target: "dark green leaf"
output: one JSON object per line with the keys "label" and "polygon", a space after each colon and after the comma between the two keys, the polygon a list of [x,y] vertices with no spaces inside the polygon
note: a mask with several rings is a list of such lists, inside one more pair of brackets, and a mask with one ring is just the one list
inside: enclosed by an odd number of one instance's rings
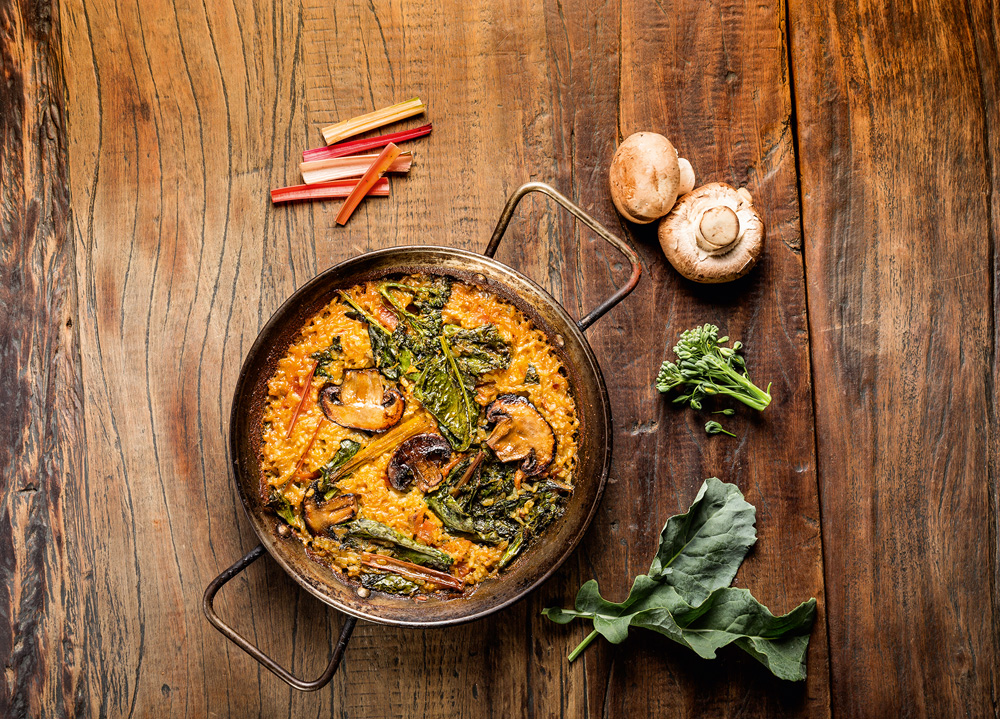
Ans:
{"label": "dark green leaf", "polygon": [[520,553],[523,548],[525,539],[525,532],[521,529],[511,541],[501,558],[498,565],[501,569],[505,567]]}
{"label": "dark green leaf", "polygon": [[[380,293],[393,309],[401,321],[406,327],[397,341],[400,347],[409,347],[413,359],[424,359],[440,351],[438,339],[442,331],[442,310],[450,295],[451,285],[445,278],[438,278],[426,287],[414,287],[398,282],[384,282],[379,287]],[[397,292],[402,292],[409,296],[407,302],[400,302]],[[411,305],[417,310],[416,314],[408,310]],[[395,294],[389,290],[397,290]]]}
{"label": "dark green leaf", "polygon": [[317,361],[317,366],[314,374],[319,377],[332,377],[329,371],[333,363],[343,359],[343,353],[341,340],[339,336],[335,336],[332,340],[330,346],[324,350],[312,353],[311,357]]}
{"label": "dark green leaf", "polygon": [[457,364],[463,373],[477,377],[490,371],[509,367],[511,358],[510,349],[493,324],[487,324],[473,329],[464,329],[457,325],[444,325],[444,333],[454,354]]}
{"label": "dark green leaf", "polygon": [[427,506],[442,522],[450,531],[472,535],[489,544],[497,544],[505,540],[510,540],[518,530],[516,523],[497,518],[473,517],[465,512],[456,499],[446,489],[426,496]]}
{"label": "dark green leaf", "polygon": [[670,518],[661,533],[660,546],[647,575],[638,575],[624,603],[609,602],[601,597],[597,582],[591,579],[580,588],[574,610],[548,608],[542,613],[556,623],[566,623],[575,618],[592,619],[595,630],[614,644],[626,639],[630,626],[655,630],[711,660],[718,648],[734,643],[770,669],[779,678],[798,681],[805,678],[805,656],[815,614],[814,598],[785,615],[776,617],[746,590],[728,587],[744,557],[756,539],[754,524],[755,511],[735,486],[712,478],[706,480],[687,513]]}
{"label": "dark green leaf", "polygon": [[634,615],[631,624],[658,632],[684,644],[706,659],[715,659],[717,649],[734,643],[766,666],[779,678],[798,682],[806,678],[805,656],[816,611],[816,599],[810,599],[784,615],[776,617],[745,589],[728,587],[714,591],[701,606],[673,614],[664,608],[651,608]]}
{"label": "dark green leaf", "polygon": [[269,501],[269,505],[279,517],[280,517],[288,524],[308,536],[308,532],[305,523],[294,505],[289,502],[281,492],[274,488],[272,488],[271,496]]}
{"label": "dark green leaf", "polygon": [[392,594],[408,596],[420,590],[419,585],[399,575],[390,574],[366,573],[361,575],[361,585],[371,590]]}
{"label": "dark green leaf", "polygon": [[712,477],[706,480],[686,513],[671,517],[662,530],[658,550],[648,574],[655,579],[669,576],[669,582],[688,604],[697,605],[716,589],[729,586],[749,549],[756,542],[755,508],[746,501],[737,486]]}
{"label": "dark green leaf", "polygon": [[359,443],[349,439],[345,439],[340,442],[339,449],[330,460],[323,465],[320,469],[322,480],[319,484],[319,492],[325,492],[329,491],[330,478],[338,469],[355,455],[362,448]]}
{"label": "dark green leaf", "polygon": [[436,419],[442,432],[456,451],[465,451],[471,444],[478,418],[478,407],[471,398],[445,339],[441,338],[441,353],[428,360],[415,386],[414,396]]}
{"label": "dark green leaf", "polygon": [[473,518],[464,511],[448,490],[427,495],[426,499],[428,508],[436,515],[449,530],[470,534],[475,534]]}

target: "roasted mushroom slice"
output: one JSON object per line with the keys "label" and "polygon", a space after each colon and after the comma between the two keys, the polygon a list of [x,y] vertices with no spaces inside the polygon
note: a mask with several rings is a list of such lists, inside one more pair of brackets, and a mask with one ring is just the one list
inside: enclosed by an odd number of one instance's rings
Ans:
{"label": "roasted mushroom slice", "polygon": [[306,499],[303,503],[305,518],[310,530],[315,534],[326,534],[333,526],[340,524],[353,518],[357,512],[358,502],[356,495],[352,494],[343,494],[332,497],[328,500],[322,501],[320,495],[316,493]]}
{"label": "roasted mushroom slice", "polygon": [[387,473],[390,484],[399,491],[404,491],[414,482],[424,492],[437,486],[443,479],[442,465],[451,458],[451,446],[440,434],[424,433],[410,438],[402,443],[395,451],[388,465]]}
{"label": "roasted mushroom slice", "polygon": [[552,428],[527,398],[516,395],[500,395],[486,409],[486,419],[497,424],[485,442],[501,462],[523,460],[519,467],[519,476],[530,476],[540,474],[550,465],[554,457],[556,441]]}
{"label": "roasted mushroom slice", "polygon": [[342,385],[326,384],[319,392],[319,402],[323,413],[330,421],[348,428],[368,431],[381,432],[387,430],[398,422],[402,416],[404,408],[404,400],[396,389],[385,385],[380,373],[374,369],[346,371]]}

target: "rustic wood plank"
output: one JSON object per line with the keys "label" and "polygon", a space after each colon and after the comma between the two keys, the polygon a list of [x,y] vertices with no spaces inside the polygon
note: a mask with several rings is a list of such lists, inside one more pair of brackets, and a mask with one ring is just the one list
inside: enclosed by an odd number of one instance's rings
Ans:
{"label": "rustic wood plank", "polygon": [[[317,221],[317,251],[320,267],[373,247],[425,243],[483,249],[507,195],[530,178],[552,182],[589,208],[596,202],[600,219],[613,224],[616,219],[601,182],[593,181],[613,151],[617,101],[617,5],[610,3],[593,9],[524,3],[423,5],[376,4],[374,9],[348,7],[331,15],[325,4],[316,5],[305,48],[317,58],[305,86],[314,126],[416,94],[427,100],[435,129],[429,143],[418,145],[415,165],[406,183],[395,182],[393,204],[369,207],[370,223],[337,232],[331,211],[309,207]],[[560,573],[543,591],[494,618],[466,626],[428,633],[361,625],[351,651],[363,652],[367,663],[347,663],[336,681],[338,704],[359,711],[377,704],[393,715],[454,716],[580,715],[586,711],[587,678],[582,671],[569,671],[565,657],[574,642],[540,616],[540,609],[576,590],[587,575],[571,570]],[[526,200],[498,256],[550,289],[581,316],[626,276],[620,260],[597,239],[577,233],[566,217],[541,200]],[[295,708],[311,707],[309,697],[293,697]],[[607,336],[609,325],[593,329],[591,336]],[[390,237],[380,237],[378,227],[391,227]],[[371,71],[357,73],[359,62]]]}
{"label": "rustic wood plank", "polygon": [[[761,264],[743,280],[726,286],[698,286],[679,277],[662,256],[652,228],[633,228],[649,271],[635,301],[627,304],[630,370],[615,377],[627,400],[617,407],[616,480],[605,501],[605,511],[615,511],[617,522],[595,522],[594,534],[605,533],[601,546],[616,557],[595,562],[596,577],[615,598],[626,595],[629,577],[646,569],[655,547],[655,536],[667,517],[686,508],[704,477],[715,475],[738,484],[757,509],[759,542],[736,580],[776,611],[787,611],[811,596],[819,600],[820,612],[811,640],[806,685],[782,684],[734,652],[723,652],[713,665],[700,661],[656,636],[639,633],[619,648],[601,647],[611,665],[610,677],[591,693],[591,701],[611,716],[824,716],[829,714],[824,598],[801,241],[782,3],[730,3],[624,1],[622,11],[620,136],[651,129],[665,134],[693,164],[698,184],[716,180],[749,187],[767,227],[767,245]],[[729,422],[741,439],[704,436],[702,415],[677,409],[650,389],[659,365],[682,330],[708,320],[745,342],[752,375],[761,382],[773,381],[773,403],[759,418],[743,411]]]}
{"label": "rustic wood plank", "polygon": [[87,705],[90,688],[81,679],[91,638],[84,619],[95,588],[80,580],[88,574],[88,559],[73,542],[83,515],[77,482],[83,466],[83,432],[80,409],[81,390],[78,366],[74,253],[67,236],[69,219],[59,23],[48,3],[1,2],[0,9],[0,245],[0,403],[4,411],[0,432],[0,657],[5,671],[0,687],[0,715],[10,717],[74,714]]}
{"label": "rustic wood plank", "polygon": [[[91,512],[89,531],[82,539],[95,558],[93,585],[100,588],[91,610],[97,639],[89,658],[87,680],[95,697],[95,710],[114,716],[274,715],[275,702],[288,703],[288,695],[205,622],[199,600],[208,580],[254,544],[227,473],[225,435],[231,391],[243,356],[272,306],[263,298],[284,296],[301,256],[300,227],[268,222],[266,194],[277,149],[305,144],[291,81],[299,70],[301,19],[297,6],[158,3],[62,4],[64,54],[74,60],[65,70],[70,103],[69,147],[79,279],[81,356],[88,433],[85,501]],[[221,596],[219,610],[289,664],[287,637],[295,630],[297,591],[272,567],[259,569]],[[305,626],[325,621],[323,610],[310,605]],[[328,644],[311,632],[322,662]],[[281,260],[266,263],[269,250]],[[272,250],[279,245],[300,253]]]}
{"label": "rustic wood plank", "polygon": [[997,602],[996,287],[999,143],[998,9],[990,2],[838,2],[819,4],[792,0],[791,17],[815,389],[834,707],[837,716],[996,716],[998,651]]}

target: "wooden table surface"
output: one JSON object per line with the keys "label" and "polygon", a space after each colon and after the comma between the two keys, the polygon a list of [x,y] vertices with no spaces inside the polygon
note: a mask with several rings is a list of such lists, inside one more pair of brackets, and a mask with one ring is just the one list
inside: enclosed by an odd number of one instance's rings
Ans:
{"label": "wooden table surface", "polygon": [[[997,239],[1000,232],[1000,12],[992,0],[812,0],[402,1],[0,0],[0,412],[0,715],[18,717],[394,716],[419,717],[997,716],[1000,614],[997,406]],[[374,248],[427,243],[482,250],[507,195],[529,178],[550,182],[635,244],[645,268],[638,290],[587,333],[608,379],[615,426],[613,467],[604,501],[581,546],[555,576],[528,598],[490,618],[450,629],[412,630],[360,623],[335,681],[314,695],[292,691],[216,632],[201,615],[201,594],[211,578],[256,544],[226,467],[229,402],[242,359],[266,319],[291,292],[327,266]],[[565,655],[588,631],[582,622],[561,627],[539,616],[542,607],[569,604],[581,582],[593,577],[615,599],[648,567],[662,523],[689,504],[704,477],[735,481],[758,510],[759,542],[736,579],[777,612],[815,595],[820,604],[804,684],[782,683],[735,649],[708,663],[657,635],[637,630],[618,647],[599,641],[571,665]],[[666,262],[651,230],[622,223],[607,194],[607,166],[619,140],[638,129],[662,132],[691,160],[699,179],[748,186],[769,230],[764,260],[745,280],[726,286],[697,286],[681,279]],[[268,188],[296,183],[300,150],[320,144],[319,126],[414,96],[425,99],[435,128],[390,200],[366,202],[343,230],[334,224],[338,202],[271,207]],[[753,377],[773,383],[774,404],[762,415],[732,418],[740,439],[704,436],[697,413],[676,410],[651,387],[656,370],[682,329],[707,320],[745,342]],[[498,257],[543,285],[579,317],[627,278],[620,257],[543,200],[528,201]],[[265,558],[220,594],[219,611],[280,661],[304,676],[319,674],[342,621]]]}

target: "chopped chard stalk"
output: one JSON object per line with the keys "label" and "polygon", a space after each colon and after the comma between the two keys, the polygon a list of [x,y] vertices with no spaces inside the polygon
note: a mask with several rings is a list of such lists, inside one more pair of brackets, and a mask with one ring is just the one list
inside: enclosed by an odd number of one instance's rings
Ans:
{"label": "chopped chard stalk", "polygon": [[386,125],[401,120],[421,114],[425,111],[426,107],[418,97],[410,100],[324,127],[321,131],[327,144],[331,145],[345,139]]}
{"label": "chopped chard stalk", "polygon": [[401,151],[396,145],[390,143],[383,150],[375,161],[367,170],[361,180],[345,201],[336,219],[337,224],[342,225],[346,224],[351,215],[371,188],[398,157]]}
{"label": "chopped chard stalk", "polygon": [[[312,184],[306,184],[272,189],[270,193],[273,204],[303,200],[334,199],[346,198],[359,182],[354,179]],[[382,197],[389,197],[389,182],[387,178],[381,178],[372,188],[369,192],[369,196]]]}
{"label": "chopped chard stalk", "polygon": [[348,141],[329,146],[307,150],[303,151],[303,161],[310,161],[337,158],[361,153],[381,148],[390,143],[397,143],[414,139],[430,134],[432,127],[431,123],[420,127],[370,138]]}
{"label": "chopped chard stalk", "polygon": [[326,419],[321,417],[316,427],[310,440],[299,459],[293,476],[302,468],[307,456],[311,450],[322,427]]}
{"label": "chopped chard stalk", "polygon": [[441,587],[460,591],[464,588],[462,581],[449,574],[383,555],[366,552],[361,552],[361,565],[371,568],[398,574],[407,578],[420,580],[434,584]]}
{"label": "chopped chard stalk", "polygon": [[471,479],[475,472],[486,457],[485,451],[480,450],[475,456],[472,462],[455,485],[451,490],[452,496],[457,496],[462,487]]}
{"label": "chopped chard stalk", "polygon": [[316,370],[319,365],[318,361],[310,371],[305,381],[300,400],[292,417],[287,431],[285,437],[286,439],[290,438],[296,423],[300,415],[305,403],[311,392],[312,381]]}
{"label": "chopped chard stalk", "polygon": [[[309,161],[300,163],[300,169],[304,182],[308,185],[362,177],[381,156],[374,154]],[[409,152],[400,152],[384,172],[403,173],[408,172],[412,164],[413,155]],[[359,182],[355,181],[351,185],[352,190]]]}

